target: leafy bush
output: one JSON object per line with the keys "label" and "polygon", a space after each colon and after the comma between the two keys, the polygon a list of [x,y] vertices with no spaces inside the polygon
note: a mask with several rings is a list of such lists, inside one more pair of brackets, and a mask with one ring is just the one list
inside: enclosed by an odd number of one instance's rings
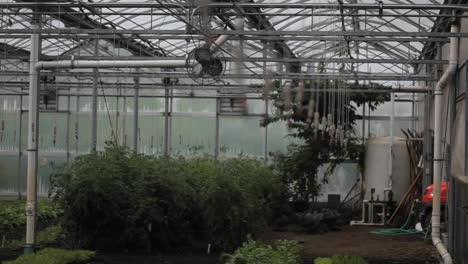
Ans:
{"label": "leafy bush", "polygon": [[95,256],[95,252],[83,250],[68,250],[49,248],[47,248],[40,251],[20,256],[20,257],[13,261],[4,262],[4,264],[81,264],[87,263]]}
{"label": "leafy bush", "polygon": [[314,264],[333,264],[333,262],[331,258],[317,258],[314,260]]}
{"label": "leafy bush", "polygon": [[[26,225],[25,206],[25,201],[12,201],[10,202],[0,202],[0,233],[6,233],[14,229]],[[47,200],[39,200],[37,207],[37,214],[38,220],[47,220],[56,219],[60,215],[62,211],[59,206],[51,201]]]}
{"label": "leafy bush", "polygon": [[332,263],[335,264],[367,264],[367,260],[366,262],[362,257],[358,256],[346,255],[336,255],[332,256]]}
{"label": "leafy bush", "polygon": [[209,156],[192,158],[160,156],[156,157],[134,153],[123,147],[109,146],[102,152],[97,152],[77,157],[70,167],[55,168],[52,178],[51,196],[64,208],[63,228],[73,241],[77,242],[79,247],[104,248],[142,248],[172,249],[196,242],[211,243],[213,246],[226,249],[240,244],[247,234],[261,232],[269,221],[271,208],[282,192],[282,184],[277,176],[260,161],[246,158],[227,159],[221,161]]}
{"label": "leafy bush", "polygon": [[318,258],[314,260],[314,264],[367,264],[367,260],[366,262],[362,257],[358,256],[346,255],[338,254],[340,255],[335,255],[330,258]]}
{"label": "leafy bush", "polygon": [[249,238],[247,242],[243,243],[242,247],[238,248],[233,254],[225,254],[223,257],[225,264],[296,264],[303,263],[300,256],[302,249],[297,241],[278,240],[273,246],[265,244],[261,242],[255,241]]}

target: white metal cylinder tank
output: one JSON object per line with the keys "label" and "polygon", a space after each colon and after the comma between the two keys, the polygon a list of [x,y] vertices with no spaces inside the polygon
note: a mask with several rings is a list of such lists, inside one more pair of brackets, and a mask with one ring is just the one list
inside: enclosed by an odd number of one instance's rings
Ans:
{"label": "white metal cylinder tank", "polygon": [[[408,151],[407,151],[405,138],[399,137],[394,137],[394,141],[391,153],[392,153],[392,161],[389,162],[390,147],[391,141],[391,137],[376,137],[368,140],[366,148],[364,178],[362,182],[365,193],[364,199],[369,200],[371,199],[371,189],[375,188],[374,199],[378,196],[381,201],[387,198],[387,194],[385,191],[391,187],[393,194],[393,199],[398,201],[402,199],[410,184],[410,164]],[[391,178],[389,167],[391,162],[392,163]]]}

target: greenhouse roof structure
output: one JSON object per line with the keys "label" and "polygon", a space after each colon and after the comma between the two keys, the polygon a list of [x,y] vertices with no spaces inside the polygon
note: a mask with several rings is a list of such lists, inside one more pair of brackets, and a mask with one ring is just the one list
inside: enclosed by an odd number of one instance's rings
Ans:
{"label": "greenhouse roof structure", "polygon": [[[185,60],[193,50],[215,40],[218,36],[225,35],[230,40],[220,47],[217,55],[224,66],[221,80],[241,78],[245,79],[262,80],[268,70],[276,78],[286,79],[317,78],[357,80],[402,81],[434,81],[434,76],[418,72],[422,65],[440,65],[448,62],[433,57],[437,48],[448,41],[450,20],[455,13],[460,16],[467,7],[462,5],[465,1],[444,1],[440,0],[406,1],[250,1],[157,1],[60,1],[56,2],[36,1],[2,1],[0,58],[29,60],[31,24],[34,18],[41,14],[41,60],[70,59],[76,50],[81,50],[80,59],[94,59],[97,53],[99,58],[153,60],[158,59]],[[164,75],[187,79],[187,71],[173,71]],[[96,54],[89,42],[97,39],[101,41]],[[12,63],[11,69],[18,77],[21,72],[18,64]],[[324,64],[326,68],[318,75],[318,68]],[[108,45],[121,49],[110,51]],[[86,49],[90,56],[82,55]]]}

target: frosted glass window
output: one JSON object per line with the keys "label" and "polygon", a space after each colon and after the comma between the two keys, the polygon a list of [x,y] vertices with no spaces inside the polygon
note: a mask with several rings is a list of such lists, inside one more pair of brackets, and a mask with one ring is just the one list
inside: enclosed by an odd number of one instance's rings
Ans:
{"label": "frosted glass window", "polygon": [[252,156],[264,156],[264,129],[260,125],[260,120],[263,118],[255,117],[220,117],[220,155],[235,156],[242,154]]}
{"label": "frosted glass window", "polygon": [[16,112],[0,112],[0,151],[17,151],[18,142],[19,136],[18,130],[19,126],[19,112],[15,113]]}
{"label": "frosted glass window", "polygon": [[174,98],[173,101],[173,111],[176,112],[194,112],[211,113],[215,113],[216,111],[216,100],[214,99],[209,99],[189,98],[191,99],[183,98]]}
{"label": "frosted glass window", "polygon": [[66,114],[60,113],[42,112],[39,116],[39,151],[55,152],[66,151],[66,136],[67,127]]}
{"label": "frosted glass window", "polygon": [[203,153],[214,154],[215,142],[215,117],[174,117],[172,119],[172,147],[171,145],[172,154],[185,155],[189,155]]}
{"label": "frosted glass window", "polygon": [[164,152],[164,144],[163,146],[164,138],[164,117],[160,116],[140,116],[139,123],[139,152],[147,154],[160,154]]}
{"label": "frosted glass window", "polygon": [[293,132],[287,128],[285,121],[280,121],[269,124],[268,129],[268,152],[280,152],[287,153],[287,148],[292,142],[297,144],[301,143],[301,139],[294,138],[287,135]]}

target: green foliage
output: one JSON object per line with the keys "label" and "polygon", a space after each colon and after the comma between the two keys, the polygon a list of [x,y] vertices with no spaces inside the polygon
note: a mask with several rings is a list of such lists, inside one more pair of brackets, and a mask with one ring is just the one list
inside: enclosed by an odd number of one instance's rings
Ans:
{"label": "green foliage", "polygon": [[67,250],[50,248],[46,248],[42,250],[35,253],[32,253],[20,256],[20,257],[13,261],[4,262],[4,264],[82,264],[87,263],[95,256],[95,252],[83,250]]}
{"label": "green foliage", "polygon": [[[7,201],[5,202],[0,202],[0,233],[7,233],[12,230],[20,227],[26,225],[25,206],[25,201]],[[39,200],[37,207],[37,215],[39,221],[43,220],[43,221],[47,220],[56,219],[62,212],[61,208],[51,201],[47,200]]]}
{"label": "green foliage", "polygon": [[123,147],[109,146],[103,151],[77,157],[70,167],[55,168],[51,177],[52,181],[51,195],[64,209],[62,226],[71,239],[80,247],[101,248],[141,248],[172,249],[196,242],[210,243],[219,248],[230,248],[240,244],[248,233],[256,234],[264,229],[270,220],[271,208],[281,195],[283,186],[279,178],[260,161],[241,157],[227,160],[218,160],[209,156],[191,158],[162,156],[156,157],[134,153]]}
{"label": "green foliage", "polygon": [[[56,245],[65,240],[65,236],[64,236],[62,228],[58,225],[52,225],[37,233],[36,238],[36,247],[45,247],[49,246]],[[13,250],[20,249],[26,244],[24,238],[21,240],[11,240],[6,243],[5,248]]]}
{"label": "green foliage", "polygon": [[232,254],[224,254],[222,258],[223,258],[225,264],[298,264],[302,263],[301,255],[302,249],[297,241],[280,240],[275,242],[273,246],[265,244],[261,242],[252,240],[250,237],[245,243]]}
{"label": "green foliage", "polygon": [[[297,99],[298,89],[293,89],[290,96],[292,102],[288,105],[283,101],[285,97],[281,88],[273,97],[274,104],[281,114],[261,120],[262,126],[282,120],[288,121],[288,125],[294,132],[288,135],[302,140],[303,144],[290,144],[287,153],[272,153],[275,168],[281,176],[284,183],[291,187],[289,193],[290,198],[296,201],[310,201],[320,194],[321,185],[327,182],[337,165],[348,159],[356,160],[362,169],[364,165],[363,153],[364,148],[360,139],[353,137],[353,125],[358,116],[353,102],[359,105],[366,103],[372,110],[389,99],[389,93],[374,93],[368,92],[350,93],[346,101],[335,92],[312,92],[313,89],[323,90],[347,87],[351,90],[356,89],[362,90],[383,89],[388,87],[378,84],[348,84],[342,81],[318,80],[303,80],[305,91]],[[335,127],[336,134],[331,136],[328,131],[315,128],[311,125],[312,121],[308,115],[308,105],[311,99],[315,101],[315,110],[322,117],[332,118],[337,121],[345,115],[346,119],[342,127]],[[318,180],[318,169],[323,166],[327,167],[323,178]],[[330,104],[337,108],[329,110]],[[273,86],[279,88],[279,82]]]}
{"label": "green foliage", "polygon": [[317,258],[314,260],[314,264],[367,264],[367,260],[366,262],[362,257],[349,255],[337,254],[339,255],[335,255],[330,258]]}
{"label": "green foliage", "polygon": [[367,264],[367,260],[366,262],[362,257],[358,256],[346,255],[336,255],[332,256],[332,263],[335,264]]}
{"label": "green foliage", "polygon": [[314,260],[314,264],[333,264],[333,262],[331,258],[325,258],[321,257],[323,258],[317,258]]}

